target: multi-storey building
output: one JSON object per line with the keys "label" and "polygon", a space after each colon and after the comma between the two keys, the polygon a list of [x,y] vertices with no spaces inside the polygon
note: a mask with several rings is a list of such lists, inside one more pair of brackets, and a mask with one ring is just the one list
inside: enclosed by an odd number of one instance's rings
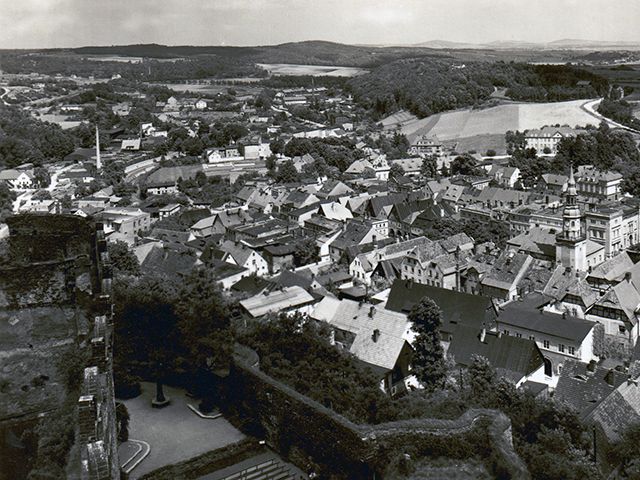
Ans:
{"label": "multi-storey building", "polygon": [[440,156],[443,151],[443,146],[437,137],[433,136],[430,137],[426,135],[422,135],[424,136],[418,138],[410,147],[407,152],[411,155],[415,155],[424,156],[433,155]]}
{"label": "multi-storey building", "polygon": [[540,129],[529,130],[525,134],[525,143],[527,149],[532,148],[541,153],[557,153],[558,145],[562,139],[576,136],[579,132],[572,128],[568,127],[555,127],[547,126]]}
{"label": "multi-storey building", "polygon": [[593,351],[594,322],[564,315],[545,312],[526,303],[516,301],[504,306],[496,322],[498,331],[505,335],[509,335],[534,340],[542,352],[544,357],[546,383],[553,387],[556,383],[564,362],[570,359],[586,363],[597,358]]}
{"label": "multi-storey building", "polygon": [[640,207],[636,204],[629,204],[625,205],[615,204],[600,206],[594,206],[585,213],[586,231],[588,238],[604,246],[606,258],[610,258],[636,244],[640,241],[639,229],[640,227]]}
{"label": "multi-storey building", "polygon": [[617,172],[597,170],[593,165],[583,165],[578,167],[577,176],[577,191],[579,195],[592,199],[599,200],[619,200],[622,194],[621,190],[622,186],[623,176]]}

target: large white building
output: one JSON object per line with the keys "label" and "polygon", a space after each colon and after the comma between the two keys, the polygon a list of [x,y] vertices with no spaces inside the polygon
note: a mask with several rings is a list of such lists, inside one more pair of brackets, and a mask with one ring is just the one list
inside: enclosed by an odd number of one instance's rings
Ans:
{"label": "large white building", "polygon": [[553,154],[557,153],[558,145],[563,138],[574,137],[581,132],[569,127],[554,127],[546,126],[541,129],[528,130],[525,134],[525,147],[528,149],[533,148],[540,153],[548,153]]}

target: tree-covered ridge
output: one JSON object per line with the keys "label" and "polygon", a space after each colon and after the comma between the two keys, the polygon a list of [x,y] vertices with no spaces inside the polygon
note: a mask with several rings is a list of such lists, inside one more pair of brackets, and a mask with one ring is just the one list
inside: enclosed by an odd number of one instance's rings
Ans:
{"label": "tree-covered ridge", "polygon": [[28,162],[39,164],[45,163],[49,159],[59,160],[73,151],[75,146],[75,138],[69,133],[64,131],[57,125],[41,121],[14,107],[0,107],[0,168],[10,168]]}
{"label": "tree-covered ridge", "polygon": [[447,59],[425,57],[399,60],[382,66],[367,74],[352,79],[349,84],[357,101],[367,108],[378,118],[403,108],[421,117],[448,110],[479,105],[490,97],[496,88],[506,88],[506,94],[515,100],[532,101],[558,101],[582,98],[592,98],[606,94],[609,85],[605,78],[572,66],[558,65],[535,65],[499,62],[494,63],[476,62],[464,64]]}

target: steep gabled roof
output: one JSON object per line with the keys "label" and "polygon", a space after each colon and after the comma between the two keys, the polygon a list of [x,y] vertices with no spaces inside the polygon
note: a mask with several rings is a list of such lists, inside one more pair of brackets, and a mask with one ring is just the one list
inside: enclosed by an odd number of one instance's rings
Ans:
{"label": "steep gabled roof", "polygon": [[405,343],[413,337],[410,327],[410,323],[405,315],[367,304],[346,299],[340,300],[330,297],[325,297],[316,306],[310,316],[315,319],[326,322],[341,330],[355,334],[355,338],[349,349],[357,358],[369,364],[391,371],[395,366]]}
{"label": "steep gabled roof", "polygon": [[622,280],[626,272],[630,270],[634,265],[634,263],[627,252],[624,251],[611,258],[606,260],[592,270],[588,277],[594,279],[601,279],[610,283]]}
{"label": "steep gabled roof", "polygon": [[536,371],[544,364],[544,358],[535,342],[528,339],[499,334],[494,332],[485,332],[484,338],[481,337],[481,329],[460,324],[455,330],[447,353],[453,356],[457,364],[465,366],[471,365],[473,355],[485,357],[496,370],[517,374],[507,376],[519,379]]}
{"label": "steep gabled roof", "polygon": [[505,305],[502,309],[497,320],[498,324],[515,327],[542,333],[561,338],[573,341],[577,344],[581,344],[594,327],[596,323],[567,315],[563,315],[546,312],[539,308],[535,308],[523,303],[515,301]]}
{"label": "steep gabled roof", "polygon": [[563,365],[554,395],[556,399],[574,408],[582,420],[622,383],[628,377],[624,373],[594,364],[591,371],[587,364],[572,360],[566,360]]}
{"label": "steep gabled roof", "polygon": [[601,402],[589,415],[586,419],[599,423],[608,439],[612,442],[620,440],[621,436],[626,429],[631,426],[640,423],[640,386],[637,377],[621,383],[618,387]]}
{"label": "steep gabled roof", "polygon": [[415,305],[425,297],[431,298],[440,308],[442,312],[442,331],[452,333],[458,324],[465,324],[480,328],[484,325],[488,328],[494,324],[496,317],[496,312],[490,298],[455,291],[432,286],[415,283],[409,280],[396,279],[391,287],[385,308],[394,311],[408,314]]}

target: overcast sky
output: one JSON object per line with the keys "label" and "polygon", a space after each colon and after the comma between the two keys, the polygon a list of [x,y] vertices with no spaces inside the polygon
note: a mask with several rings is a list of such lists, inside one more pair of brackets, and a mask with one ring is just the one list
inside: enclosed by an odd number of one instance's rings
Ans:
{"label": "overcast sky", "polygon": [[305,40],[325,40],[354,44],[409,44],[438,39],[477,43],[505,40],[544,42],[567,38],[595,40],[640,41],[640,0],[300,0],[0,0],[0,48],[66,47],[70,46],[157,43],[172,45],[263,45]]}

